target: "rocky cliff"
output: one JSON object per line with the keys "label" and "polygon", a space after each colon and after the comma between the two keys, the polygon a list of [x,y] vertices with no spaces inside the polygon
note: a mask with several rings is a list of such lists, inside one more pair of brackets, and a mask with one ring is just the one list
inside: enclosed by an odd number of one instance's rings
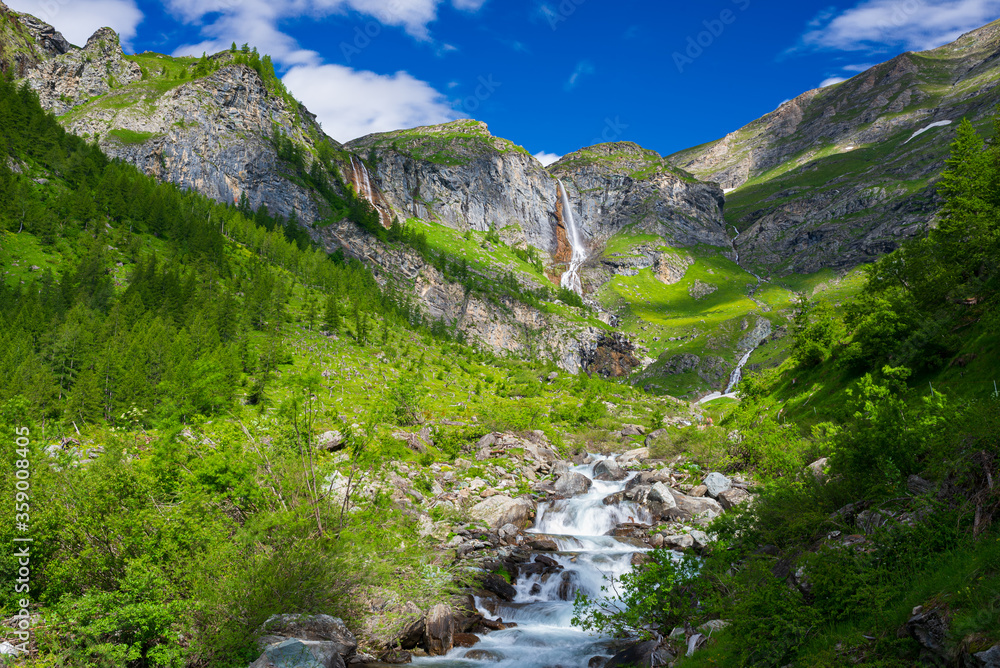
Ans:
{"label": "rocky cliff", "polygon": [[24,76],[33,68],[52,57],[66,53],[72,48],[62,35],[51,26],[31,15],[19,13],[9,9],[4,3],[0,1],[0,74],[10,74],[19,78]]}
{"label": "rocky cliff", "polygon": [[[402,216],[427,219],[457,230],[497,231],[507,244],[532,246],[549,254],[555,279],[572,256],[559,183],[563,183],[583,243],[594,260],[610,237],[624,230],[658,235],[668,244],[683,246],[702,244],[728,248],[730,243],[724,228],[722,190],[715,185],[703,183],[675,168],[654,152],[626,142],[595,146],[573,153],[546,170],[527,151],[509,141],[492,136],[483,122],[464,120],[441,125],[368,136],[348,143],[345,147],[365,157],[377,186],[390,206]],[[583,286],[586,294],[600,286],[593,280]]]}
{"label": "rocky cliff", "polygon": [[919,234],[933,218],[939,206],[933,186],[941,172],[957,122],[965,116],[980,122],[992,112],[999,75],[996,56],[1000,43],[1000,24],[993,23],[933,51],[903,54],[842,83],[803,94],[769,114],[719,140],[669,156],[672,162],[702,178],[719,182],[727,191],[727,221],[742,230],[737,246],[746,263],[768,273],[812,272],[823,267],[843,268],[870,261],[894,248],[905,238]]}
{"label": "rocky cliff", "polygon": [[124,57],[115,32],[102,28],[89,39],[86,46],[43,62],[28,73],[26,81],[37,91],[43,105],[58,115],[69,130],[81,136],[96,138],[107,155],[128,161],[149,174],[183,187],[195,189],[219,201],[236,202],[245,194],[253,208],[265,205],[272,212],[310,222],[320,218],[322,202],[315,193],[287,176],[288,168],[280,162],[273,138],[282,133],[310,152],[323,137],[314,119],[296,104],[270,91],[258,73],[244,64],[227,63],[224,55],[209,75],[188,79],[189,63],[152,54]]}

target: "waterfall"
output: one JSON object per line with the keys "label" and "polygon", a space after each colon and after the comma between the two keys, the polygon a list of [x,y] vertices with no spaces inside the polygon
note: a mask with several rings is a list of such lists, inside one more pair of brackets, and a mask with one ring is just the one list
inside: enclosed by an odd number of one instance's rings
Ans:
{"label": "waterfall", "polygon": [[580,238],[566,189],[562,181],[558,180],[561,196],[564,226],[566,230],[567,238],[571,246],[572,254],[569,266],[561,279],[561,286],[574,291],[582,296],[582,283],[579,273],[579,268],[587,258],[586,250]]}
{"label": "waterfall", "polygon": [[537,564],[528,563],[514,581],[516,595],[511,603],[476,597],[475,601],[481,613],[489,619],[517,623],[511,628],[484,634],[473,648],[455,648],[444,657],[416,657],[411,665],[438,668],[544,668],[555,666],[586,668],[597,657],[608,658],[616,652],[613,639],[589,634],[573,625],[573,601],[578,591],[594,599],[607,599],[602,589],[631,571],[634,554],[648,550],[632,539],[621,539],[606,535],[620,523],[631,522],[651,524],[653,518],[645,508],[627,501],[604,505],[604,499],[625,489],[634,474],[619,482],[593,480],[595,464],[607,457],[594,456],[591,464],[570,468],[594,481],[588,492],[570,498],[539,503],[535,527],[528,532],[555,541],[559,551],[545,553],[544,557],[558,562],[559,569],[555,572],[534,568]]}
{"label": "waterfall", "polygon": [[755,349],[752,349],[746,352],[730,375],[729,383],[724,393],[725,394],[731,394],[733,391],[742,379],[742,370],[748,361]]}
{"label": "waterfall", "polygon": [[353,175],[353,180],[356,185],[358,191],[358,195],[362,197],[372,205],[378,213],[380,224],[384,227],[388,227],[386,224],[386,214],[376,201],[374,192],[371,183],[370,173],[363,161],[352,154],[351,160]]}

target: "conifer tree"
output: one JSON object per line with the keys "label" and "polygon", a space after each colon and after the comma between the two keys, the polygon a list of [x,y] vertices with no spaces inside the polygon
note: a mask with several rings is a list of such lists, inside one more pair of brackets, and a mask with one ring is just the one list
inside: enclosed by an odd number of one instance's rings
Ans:
{"label": "conifer tree", "polygon": [[331,293],[327,300],[323,324],[324,329],[329,333],[339,334],[341,325],[341,317],[339,301],[335,295]]}

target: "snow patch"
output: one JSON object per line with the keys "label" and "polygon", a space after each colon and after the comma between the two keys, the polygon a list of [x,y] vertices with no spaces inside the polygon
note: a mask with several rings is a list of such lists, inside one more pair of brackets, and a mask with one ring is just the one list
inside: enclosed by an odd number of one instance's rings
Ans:
{"label": "snow patch", "polygon": [[934,128],[939,127],[947,126],[953,123],[951,120],[945,120],[932,123],[929,125],[915,132],[904,144],[914,139],[920,135]]}

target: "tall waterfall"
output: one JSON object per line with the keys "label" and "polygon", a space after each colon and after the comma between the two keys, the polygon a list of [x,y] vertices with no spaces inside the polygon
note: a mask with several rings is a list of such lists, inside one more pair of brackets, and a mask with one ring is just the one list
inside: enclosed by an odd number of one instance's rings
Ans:
{"label": "tall waterfall", "polygon": [[561,286],[582,295],[582,283],[579,273],[579,268],[587,258],[586,250],[580,238],[573,213],[565,187],[561,180],[557,180],[561,193],[563,220],[567,235],[572,251],[572,257],[568,268],[561,278]]}
{"label": "tall waterfall", "polygon": [[387,227],[386,222],[387,215],[376,201],[369,172],[363,161],[352,154],[351,159],[354,182],[358,190],[358,194],[371,204],[377,212],[379,216],[379,220],[383,227]]}

